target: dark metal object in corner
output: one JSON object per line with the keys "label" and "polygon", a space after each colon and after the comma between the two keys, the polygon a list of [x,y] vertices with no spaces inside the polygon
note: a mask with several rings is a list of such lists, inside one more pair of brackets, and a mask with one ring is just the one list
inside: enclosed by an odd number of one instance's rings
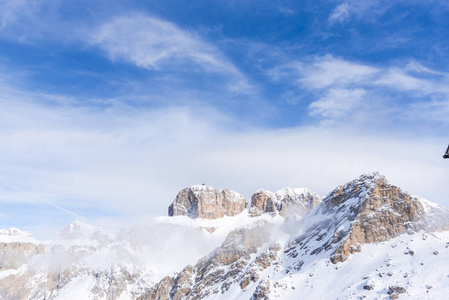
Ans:
{"label": "dark metal object in corner", "polygon": [[444,160],[445,159],[449,158],[449,145],[444,155],[443,156]]}

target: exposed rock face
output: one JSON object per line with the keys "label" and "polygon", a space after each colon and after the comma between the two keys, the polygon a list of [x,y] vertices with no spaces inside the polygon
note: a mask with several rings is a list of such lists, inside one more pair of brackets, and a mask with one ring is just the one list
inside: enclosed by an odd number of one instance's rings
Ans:
{"label": "exposed rock face", "polygon": [[267,213],[276,214],[277,210],[275,205],[278,205],[278,200],[276,194],[270,191],[261,189],[251,196],[250,216],[258,216],[265,212]]}
{"label": "exposed rock face", "polygon": [[[86,265],[85,259],[104,247],[103,243],[111,243],[110,238],[95,227],[81,222],[74,222],[61,231],[60,238],[53,243],[45,244],[39,244],[29,233],[14,229],[0,231],[0,272],[5,272],[8,276],[0,276],[0,299],[20,300],[61,299],[59,293],[73,282],[79,280],[91,281],[90,292],[92,299],[117,299],[143,275],[136,269],[131,269],[118,265],[107,266],[103,269],[93,269]],[[137,290],[138,295],[143,294]]]}
{"label": "exposed rock face", "polygon": [[0,278],[0,299],[30,299],[32,296],[32,289],[23,289],[27,284],[34,274],[33,270],[27,274],[21,274],[20,270],[36,255],[38,255],[45,250],[44,246],[31,243],[26,243],[16,242],[6,243],[2,242],[0,245],[0,272],[7,272],[11,275]]}
{"label": "exposed rock face", "polygon": [[263,189],[257,191],[251,198],[250,216],[260,216],[262,213],[279,214],[284,217],[291,214],[296,214],[300,216],[304,215],[313,208],[317,206],[321,203],[321,198],[316,194],[305,188],[285,188],[274,193]]}
{"label": "exposed rock face", "polygon": [[[234,231],[230,233],[221,247],[202,259],[194,266],[188,266],[175,277],[166,277],[145,294],[138,298],[139,300],[158,299],[163,300],[168,299],[172,300],[183,299],[202,299],[215,294],[224,293],[234,284],[239,284],[241,289],[247,288],[250,284],[259,280],[259,274],[276,261],[278,252],[282,247],[278,244],[274,244],[268,247],[260,253],[260,247],[269,241],[271,236],[271,225],[262,223],[252,228],[247,228]],[[269,282],[260,284],[253,296],[254,299],[269,299],[264,297],[269,289]],[[261,253],[254,258],[254,254]]]}
{"label": "exposed rock face", "polygon": [[17,269],[24,264],[28,263],[30,259],[39,254],[43,252],[46,248],[42,245],[38,245],[31,243],[24,243],[16,242],[8,243],[0,242],[0,270],[11,269]]}
{"label": "exposed rock face", "polygon": [[[293,240],[286,251],[292,258],[301,255],[317,255],[324,251],[331,251],[330,260],[334,263],[345,261],[349,255],[361,250],[361,245],[367,243],[376,243],[386,241],[405,233],[412,233],[422,230],[445,230],[449,229],[447,222],[442,221],[448,216],[448,210],[435,205],[432,209],[432,215],[428,215],[422,201],[417,198],[411,196],[399,188],[388,183],[386,179],[377,173],[363,175],[358,179],[337,188],[328,195],[312,217],[311,216],[304,225],[303,233]],[[301,268],[302,264],[300,260],[293,269]],[[431,211],[428,207],[427,211]]]}
{"label": "exposed rock face", "polygon": [[270,284],[269,280],[265,281],[261,281],[257,287],[256,290],[251,298],[251,300],[269,300]]}
{"label": "exposed rock face", "polygon": [[176,198],[169,208],[168,211],[169,216],[187,216],[191,218],[196,218],[213,219],[220,218],[224,216],[234,216],[242,212],[246,207],[246,200],[242,195],[236,192],[225,189],[223,190],[215,189],[209,186],[197,185],[181,190],[178,194]]}

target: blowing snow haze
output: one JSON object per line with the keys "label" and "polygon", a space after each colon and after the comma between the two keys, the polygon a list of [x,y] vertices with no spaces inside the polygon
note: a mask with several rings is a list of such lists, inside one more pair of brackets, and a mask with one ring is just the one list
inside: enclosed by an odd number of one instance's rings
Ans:
{"label": "blowing snow haze", "polygon": [[[348,225],[363,221],[366,206],[346,221],[338,216],[343,229],[316,242],[319,256],[331,260],[336,246],[344,257],[359,249],[354,240],[374,247],[361,256],[383,251],[395,243],[418,249],[428,246],[402,237],[402,233],[424,234],[433,242],[446,237],[430,234],[445,227],[431,227],[428,220],[429,207],[449,207],[449,161],[441,157],[449,142],[449,91],[448,87],[449,7],[445,1],[375,0],[368,3],[353,0],[293,1],[150,1],[43,1],[0,0],[0,228],[4,229],[7,272],[17,288],[28,282],[30,290],[8,290],[8,297],[22,299],[36,297],[75,297],[70,286],[86,286],[84,297],[115,298],[170,296],[215,297],[215,291],[232,298],[260,297],[282,285],[264,277],[262,269],[274,276],[292,268],[284,253],[310,224],[325,227],[318,219],[331,219],[330,206],[324,211],[324,197],[337,186],[376,170],[409,196],[396,193],[386,205],[374,206],[372,213],[392,209],[394,213],[376,223],[385,239],[361,238],[360,227],[351,234]],[[232,268],[237,261],[258,276],[235,272],[228,281],[213,276],[215,282],[206,283],[210,271]],[[372,286],[378,297],[390,289],[382,278],[374,280],[368,284],[350,278],[347,285]],[[422,257],[418,255],[397,260],[409,277],[411,261]],[[309,257],[300,241],[290,253]],[[293,284],[297,292],[311,284],[300,281],[283,285],[287,289]],[[395,271],[393,277],[412,297],[413,293]],[[419,205],[414,193],[432,201],[432,206]],[[252,238],[275,232],[286,239]],[[51,281],[30,281],[33,276],[51,276]],[[444,258],[441,245],[435,244],[438,261]],[[109,286],[110,276],[124,279]],[[173,253],[171,249],[186,248],[183,255]],[[256,269],[252,262],[265,251]],[[372,266],[376,269],[384,257],[377,257]],[[358,269],[347,259],[348,272]],[[230,222],[229,226],[216,225],[218,219]],[[391,224],[417,223],[416,228]],[[308,250],[316,236],[306,238]],[[303,270],[313,259],[303,258]],[[401,294],[402,289],[392,289],[390,294]],[[167,252],[173,258],[169,263],[164,257]],[[232,250],[241,241],[243,249]],[[423,256],[423,264],[434,263]],[[176,282],[184,282],[185,292]],[[232,260],[226,255],[236,252]]]}

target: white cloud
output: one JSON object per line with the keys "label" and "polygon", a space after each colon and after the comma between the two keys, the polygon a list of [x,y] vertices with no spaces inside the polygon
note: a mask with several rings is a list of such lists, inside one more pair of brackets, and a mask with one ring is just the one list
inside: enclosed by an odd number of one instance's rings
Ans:
{"label": "white cloud", "polygon": [[239,73],[232,63],[226,59],[222,53],[216,47],[205,41],[193,32],[181,29],[169,22],[140,14],[132,14],[132,15],[116,18],[111,21],[104,24],[91,36],[91,43],[97,45],[109,55],[111,59],[121,59],[132,63],[143,68],[154,69],[160,69],[164,67],[171,66],[188,62],[204,71],[211,72],[233,74]]}
{"label": "white cloud", "polygon": [[331,26],[337,23],[344,23],[354,17],[360,18],[364,18],[364,20],[372,20],[372,18],[382,15],[395,3],[391,1],[372,0],[368,1],[348,0],[344,0],[341,4],[337,5],[332,11],[329,16],[328,21]]}
{"label": "white cloud", "polygon": [[334,9],[329,17],[329,21],[331,24],[337,22],[343,23],[350,15],[350,7],[348,3],[344,3],[339,5]]}
{"label": "white cloud", "polygon": [[391,87],[402,90],[408,90],[412,91],[419,90],[425,93],[431,93],[432,91],[436,91],[434,86],[432,82],[425,79],[421,79],[408,74],[403,70],[396,68],[392,68],[385,73],[382,77],[375,81],[375,84],[391,86]]}
{"label": "white cloud", "polygon": [[[402,66],[392,66],[376,67],[328,56],[318,57],[310,61],[295,61],[273,68],[268,72],[268,76],[275,81],[284,81],[296,83],[297,93],[305,90],[312,94],[317,99],[309,98],[309,114],[318,118],[324,124],[345,123],[350,126],[366,122],[370,122],[377,119],[379,124],[397,121],[414,123],[420,119],[427,122],[449,123],[449,118],[442,117],[442,111],[446,111],[447,101],[449,99],[448,74],[430,69],[415,61]],[[290,92],[289,98],[294,99],[296,94]],[[369,101],[361,101],[365,98],[369,98]]]}
{"label": "white cloud", "polygon": [[58,0],[45,0],[37,1],[15,0],[9,0],[7,1],[0,1],[0,35],[5,38],[24,44],[31,44],[39,40],[53,38],[57,38],[60,42],[64,40],[73,39],[77,30],[82,24],[69,24],[66,19],[62,19],[59,14],[59,11],[62,1]]}
{"label": "white cloud", "polygon": [[34,9],[39,5],[33,1],[19,0],[12,0],[10,1],[6,1],[0,2],[0,29],[4,29],[9,23],[13,23],[17,21],[17,20],[20,15],[27,14],[31,11],[36,10]]}
{"label": "white cloud", "polygon": [[376,68],[335,58],[332,56],[324,56],[326,57],[317,58],[316,61],[303,67],[303,68],[299,70],[302,76],[298,81],[304,86],[308,88],[317,89],[327,88],[332,86],[345,86],[349,84],[355,84],[363,82],[373,77],[373,76],[380,71]]}
{"label": "white cloud", "polygon": [[406,113],[406,117],[411,118],[418,118],[430,122],[439,122],[444,124],[448,124],[449,122],[448,118],[449,114],[449,99],[447,98],[442,100],[437,100],[433,99],[425,102],[417,103],[412,104],[410,108]]}
{"label": "white cloud", "polygon": [[[409,65],[403,68],[391,68],[384,72],[382,76],[377,79],[372,83],[376,85],[387,86],[393,89],[407,91],[412,91],[420,96],[424,95],[441,94],[445,95],[445,97],[449,97],[449,89],[447,86],[447,74],[434,71],[419,65]],[[413,72],[417,72],[414,75]]]}
{"label": "white cloud", "polygon": [[[360,136],[353,132],[329,129],[295,128],[288,130],[254,130],[233,131],[228,129],[235,120],[230,119],[211,108],[178,107],[150,110],[138,110],[131,107],[111,107],[107,110],[76,108],[70,106],[35,104],[31,101],[7,101],[4,97],[0,103],[2,117],[9,113],[24,121],[20,122],[9,119],[2,119],[0,155],[1,180],[14,184],[49,201],[78,213],[90,208],[103,216],[109,212],[120,217],[138,218],[147,215],[165,215],[168,206],[180,189],[203,182],[216,187],[237,190],[249,198],[260,187],[275,190],[288,186],[297,187],[306,186],[324,195],[337,185],[352,179],[363,173],[378,170],[392,181],[410,191],[443,204],[449,191],[445,181],[449,171],[441,162],[441,140],[397,139],[367,134]],[[346,106],[323,99],[319,108],[324,113],[345,115],[357,101]],[[2,201],[34,202],[26,195],[12,191],[1,184]],[[334,90],[335,97],[352,98],[363,97],[363,90]]]}
{"label": "white cloud", "polygon": [[340,120],[350,118],[352,113],[358,108],[362,105],[363,99],[366,93],[365,90],[361,89],[347,90],[349,89],[332,89],[327,92],[325,96],[311,103],[309,107],[311,115],[318,115],[327,120],[325,121],[337,122]]}

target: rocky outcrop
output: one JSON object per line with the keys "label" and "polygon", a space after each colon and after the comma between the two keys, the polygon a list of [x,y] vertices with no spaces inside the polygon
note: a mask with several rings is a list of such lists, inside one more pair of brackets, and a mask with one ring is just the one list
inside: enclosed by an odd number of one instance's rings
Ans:
{"label": "rocky outcrop", "polygon": [[181,190],[178,194],[176,198],[169,208],[168,213],[169,216],[187,216],[192,218],[216,219],[225,216],[234,216],[242,212],[246,207],[246,200],[242,195],[236,192],[225,189],[223,190],[215,189],[209,186],[201,185],[197,185]]}
{"label": "rocky outcrop", "polygon": [[16,242],[8,243],[0,242],[0,270],[13,269],[18,269],[23,265],[27,263],[35,256],[40,254],[44,252],[45,248],[43,245],[37,245],[32,243],[28,243]]}
{"label": "rocky outcrop", "polygon": [[251,298],[251,300],[269,300],[270,284],[269,280],[265,280],[267,281],[261,281],[257,287]]}
{"label": "rocky outcrop", "polygon": [[[40,244],[28,233],[16,229],[0,230],[0,272],[4,272],[0,278],[0,299],[9,299],[16,300],[61,299],[60,292],[75,282],[81,280],[90,281],[89,291],[93,299],[117,299],[131,286],[135,285],[138,279],[143,276],[138,268],[129,268],[116,264],[99,268],[90,268],[86,263],[91,255],[94,256],[96,251],[102,251],[111,241],[109,237],[93,226],[77,221],[62,229],[58,239],[50,243]],[[99,255],[96,259],[100,259]]]}
{"label": "rocky outcrop", "polygon": [[[267,268],[274,264],[277,259],[277,255],[281,247],[278,243],[267,247],[265,251],[260,251],[261,247],[270,240],[271,236],[272,225],[263,222],[251,228],[245,228],[234,231],[230,233],[224,242],[221,247],[202,259],[194,266],[189,266],[173,277],[166,277],[138,299],[143,300],[157,299],[164,300],[168,299],[172,300],[185,299],[202,299],[215,294],[224,293],[233,285],[239,285],[241,289],[245,289],[254,282],[258,282],[260,273]],[[255,299],[263,299],[269,289],[269,283],[259,284],[253,296]]]}
{"label": "rocky outcrop", "polygon": [[276,214],[277,210],[276,207],[278,204],[278,200],[276,194],[270,191],[261,189],[252,195],[251,199],[250,212],[250,216],[258,216],[264,213]]}
{"label": "rocky outcrop", "polygon": [[[448,230],[447,222],[435,222],[434,219],[441,220],[446,218],[448,210],[440,207],[432,209],[432,216],[426,213],[424,205],[417,197],[413,197],[399,188],[388,183],[385,177],[375,173],[363,175],[358,179],[337,188],[324,198],[320,207],[302,225],[306,228],[296,239],[292,240],[286,252],[292,257],[308,255],[317,255],[321,253],[330,251],[330,261],[336,263],[345,261],[349,255],[361,250],[361,245],[368,243],[376,243],[386,241],[405,233],[413,233],[422,230],[432,231],[437,230]],[[300,269],[304,261],[299,260],[292,269]]]}
{"label": "rocky outcrop", "polygon": [[313,208],[317,206],[321,203],[321,198],[316,194],[305,188],[285,188],[274,193],[266,190],[261,189],[251,196],[250,216],[258,216],[264,213],[269,213],[273,215],[279,214],[284,217],[288,215],[295,214],[302,216],[304,215]]}

